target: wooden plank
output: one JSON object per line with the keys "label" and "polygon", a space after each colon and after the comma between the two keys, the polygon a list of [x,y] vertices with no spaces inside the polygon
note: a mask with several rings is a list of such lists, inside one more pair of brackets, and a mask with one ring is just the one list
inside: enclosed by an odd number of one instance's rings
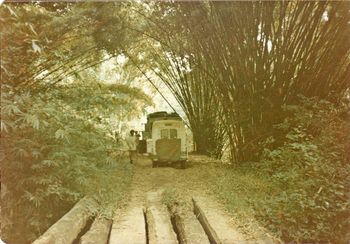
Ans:
{"label": "wooden plank", "polygon": [[220,207],[216,204],[208,199],[204,198],[197,197],[193,199],[194,211],[203,228],[207,234],[209,239],[211,243],[225,244],[242,243],[247,243],[246,238],[234,228],[231,225],[228,218],[226,217],[224,212],[220,210]]}
{"label": "wooden plank", "polygon": [[81,237],[80,244],[97,244],[95,243],[103,244],[107,244],[109,236],[112,220],[111,220],[104,218],[96,218],[88,231]]}
{"label": "wooden plank", "polygon": [[171,224],[170,215],[168,211],[164,205],[158,205],[147,208],[146,215],[148,226],[148,236],[149,244],[176,244],[178,243],[176,235],[173,229]]}
{"label": "wooden plank", "polygon": [[193,212],[188,212],[182,219],[183,226],[185,234],[184,233],[185,237],[186,243],[191,244],[210,244],[209,239],[200,223],[199,222]]}
{"label": "wooden plank", "polygon": [[216,232],[210,224],[205,214],[201,208],[199,206],[196,200],[193,197],[194,212],[198,220],[202,226],[208,237],[208,240],[209,238],[211,244],[221,244],[221,242]]}
{"label": "wooden plank", "polygon": [[188,244],[210,244],[209,239],[201,225],[192,211],[181,211],[181,215],[175,211],[172,215],[172,220],[174,227],[176,230],[179,243]]}
{"label": "wooden plank", "polygon": [[198,197],[192,198],[194,207],[194,212],[202,226],[209,238],[210,243],[231,244],[237,243],[238,244],[269,244],[280,243],[279,241],[272,238],[265,233],[261,233],[260,235],[253,238],[247,238],[233,227],[228,218],[225,212],[221,210],[220,206],[216,203],[207,198],[204,198],[196,196]]}
{"label": "wooden plank", "polygon": [[141,207],[135,207],[130,209],[118,219],[113,223],[110,235],[109,244],[147,244],[146,237],[146,228],[143,210]]}
{"label": "wooden plank", "polygon": [[53,244],[72,243],[83,229],[88,221],[92,216],[92,212],[88,208],[97,208],[98,206],[97,202],[91,198],[85,197],[78,202],[74,207],[59,220],[53,225],[42,235],[38,239],[33,242],[33,244]]}

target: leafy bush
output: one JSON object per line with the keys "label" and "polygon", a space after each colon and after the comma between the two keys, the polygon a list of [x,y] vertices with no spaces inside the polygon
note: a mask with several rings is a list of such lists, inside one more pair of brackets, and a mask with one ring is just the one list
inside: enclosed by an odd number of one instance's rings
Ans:
{"label": "leafy bush", "polygon": [[118,114],[117,120],[123,120],[136,113],[150,102],[147,97],[139,90],[118,85],[107,85],[85,81],[83,86],[79,81],[41,94],[34,94],[29,92],[15,93],[10,85],[2,85],[2,105],[1,132],[5,155],[2,165],[2,210],[4,218],[2,220],[3,238],[11,243],[25,243],[33,240],[44,231],[66,212],[79,199],[85,195],[96,195],[106,209],[103,214],[111,218],[111,209],[106,205],[113,205],[122,194],[130,181],[132,172],[130,167],[123,158],[112,156],[119,146],[111,131],[110,115]]}
{"label": "leafy bush", "polygon": [[74,203],[84,195],[95,195],[103,204],[104,208],[101,214],[107,217],[111,216],[111,204],[115,204],[130,181],[132,172],[129,165],[123,163],[123,159],[112,155],[119,145],[114,133],[118,124],[139,114],[152,101],[139,89],[119,84],[105,84],[97,81],[102,77],[93,67],[101,63],[106,58],[106,53],[96,45],[91,34],[96,26],[94,20],[88,16],[97,16],[93,8],[69,4],[8,4],[0,9],[1,15],[0,22],[3,27],[2,60],[1,71],[3,83],[1,87],[1,140],[2,147],[0,157],[1,162],[2,228],[2,239],[9,243],[28,243],[37,237],[72,207]]}
{"label": "leafy bush", "polygon": [[[260,173],[267,176],[275,184],[279,185],[281,191],[277,192],[268,199],[264,199],[256,205],[257,214],[259,219],[263,220],[267,227],[279,234],[284,241],[332,241],[337,243],[344,242],[349,238],[349,228],[350,206],[347,196],[349,187],[350,165],[350,129],[349,123],[341,120],[341,109],[337,109],[334,105],[326,101],[302,98],[302,106],[286,106],[285,111],[292,115],[276,127],[280,135],[266,141],[265,146],[264,158],[257,168]],[[273,150],[272,145],[282,145]]]}

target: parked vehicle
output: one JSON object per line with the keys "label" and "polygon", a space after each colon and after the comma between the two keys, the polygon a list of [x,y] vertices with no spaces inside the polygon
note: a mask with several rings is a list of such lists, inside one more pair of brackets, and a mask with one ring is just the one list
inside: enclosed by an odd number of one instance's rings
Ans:
{"label": "parked vehicle", "polygon": [[156,112],[148,115],[144,133],[146,142],[146,149],[152,160],[153,167],[163,164],[180,163],[182,168],[186,168],[187,158],[188,158],[186,142],[186,132],[184,123],[181,117],[176,113],[168,113],[163,111],[161,112]]}

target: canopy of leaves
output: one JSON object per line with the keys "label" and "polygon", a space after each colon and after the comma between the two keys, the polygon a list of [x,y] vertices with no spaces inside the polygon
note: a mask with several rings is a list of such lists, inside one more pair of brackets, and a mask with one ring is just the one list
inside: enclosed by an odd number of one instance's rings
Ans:
{"label": "canopy of leaves", "polygon": [[[66,212],[78,200],[85,195],[95,195],[106,209],[114,205],[131,180],[131,169],[124,159],[116,156],[116,151],[122,142],[115,140],[115,121],[127,121],[139,115],[148,106],[152,105],[151,99],[140,89],[128,86],[127,82],[108,84],[99,80],[98,69],[92,69],[98,64],[117,55],[107,55],[105,50],[97,45],[94,33],[99,30],[98,24],[101,20],[94,15],[100,11],[92,4],[58,4],[9,4],[1,7],[1,23],[3,28],[1,47],[1,66],[3,83],[1,87],[1,115],[2,165],[1,169],[2,197],[2,238],[9,243],[27,243],[32,241]],[[91,25],[95,27],[86,28]]]}
{"label": "canopy of leaves", "polygon": [[[197,96],[198,89],[192,89],[191,76],[198,87],[202,85],[215,96],[198,93],[207,104],[215,104],[213,111],[219,106],[220,117],[228,137],[233,158],[237,161],[246,161],[250,159],[257,159],[261,151],[257,143],[274,133],[272,125],[283,121],[282,105],[295,104],[299,94],[309,97],[317,97],[339,103],[349,91],[350,62],[349,58],[350,46],[349,10],[350,6],[349,2],[288,2],[199,2],[168,4],[160,4],[152,14],[150,24],[155,27],[150,29],[150,35],[161,47],[161,55],[157,49],[156,54],[163,56],[158,72],[173,89],[183,103],[184,111],[190,111],[194,108],[200,111],[201,105],[193,105],[193,102],[198,100]],[[185,99],[191,95],[191,103]],[[201,121],[197,113],[197,124]],[[211,126],[220,124],[216,122]],[[211,129],[211,134],[216,130]]]}
{"label": "canopy of leaves", "polygon": [[[0,10],[0,22],[2,26],[1,55],[2,92],[1,101],[1,135],[3,142],[2,182],[7,190],[3,191],[4,232],[7,237],[24,243],[32,240],[68,209],[71,204],[83,195],[101,193],[101,199],[115,199],[125,187],[130,176],[130,169],[119,160],[115,160],[109,153],[118,145],[113,136],[113,120],[124,121],[136,116],[153,102],[139,89],[128,86],[129,82],[107,84],[101,80],[95,67],[104,62],[122,55],[126,60],[122,69],[127,79],[151,73],[159,77],[173,93],[187,116],[199,152],[221,157],[225,143],[229,145],[232,161],[239,162],[262,159],[263,167],[258,169],[266,172],[276,184],[286,183],[288,196],[277,195],[269,206],[275,206],[261,214],[262,218],[271,220],[271,229],[279,226],[280,235],[287,240],[329,240],[327,235],[337,241],[337,236],[344,232],[348,209],[343,196],[348,167],[349,158],[345,156],[348,138],[340,135],[346,130],[341,122],[332,120],[328,115],[337,117],[342,104],[349,94],[350,81],[350,27],[350,2],[299,2],[289,1],[259,2],[165,2],[53,3],[5,4]],[[110,194],[102,193],[103,186],[110,185],[111,178],[121,186]],[[302,213],[308,216],[308,222],[293,222],[292,217],[300,217]],[[306,184],[287,185],[286,179]],[[314,102],[310,109],[310,98],[329,102]],[[294,210],[284,208],[290,202]],[[305,231],[299,231],[297,227],[301,223]],[[321,224],[322,218],[328,220],[327,225]],[[281,209],[290,216],[279,215]],[[52,209],[60,209],[56,214],[52,214]],[[317,195],[311,202],[309,195]],[[299,100],[300,94],[307,98]]]}

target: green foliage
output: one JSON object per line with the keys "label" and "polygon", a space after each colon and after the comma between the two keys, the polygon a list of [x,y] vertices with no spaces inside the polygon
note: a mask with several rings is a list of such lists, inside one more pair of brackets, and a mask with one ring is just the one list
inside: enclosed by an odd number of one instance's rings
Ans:
{"label": "green foliage", "polygon": [[[248,206],[235,192],[244,192],[241,197],[254,193],[252,203],[256,208],[257,215],[267,226],[286,240],[345,240],[346,222],[349,216],[349,207],[345,196],[349,180],[349,128],[339,118],[337,109],[327,102],[306,99],[300,104],[296,95],[317,96],[339,103],[349,89],[349,44],[348,40],[349,4],[341,2],[282,2],[226,3],[222,2],[172,3],[51,3],[6,4],[0,8],[0,22],[2,26],[1,59],[2,84],[1,91],[1,136],[5,154],[2,163],[3,203],[2,210],[5,214],[2,223],[4,234],[17,242],[32,240],[54,222],[83,195],[97,194],[102,202],[109,206],[120,196],[130,180],[131,172],[130,168],[114,158],[111,153],[118,145],[113,136],[113,122],[130,119],[152,102],[138,89],[120,85],[108,85],[100,82],[95,70],[83,71],[122,53],[147,72],[159,69],[164,80],[173,80],[174,94],[181,92],[177,97],[193,122],[191,126],[200,141],[204,152],[219,156],[227,135],[232,155],[238,161],[256,158],[264,150],[263,160],[255,169],[279,189],[273,193],[270,188],[265,192],[271,199],[265,199],[254,186],[238,184],[231,188],[235,175],[227,170],[217,172],[216,189],[233,207]],[[134,80],[136,72],[129,63],[123,67],[124,75]],[[273,125],[288,117],[285,121],[273,129]],[[110,216],[111,207],[102,214]],[[270,136],[274,133],[264,144],[257,144]],[[204,144],[210,144],[210,149],[206,150]],[[297,102],[292,106],[282,106]]]}
{"label": "green foliage", "polygon": [[1,152],[2,212],[2,239],[12,243],[27,243],[33,240],[69,210],[76,201],[85,195],[94,195],[104,208],[91,210],[110,218],[115,204],[122,195],[131,179],[131,169],[125,159],[115,156],[115,152],[120,145],[115,139],[115,125],[139,115],[152,101],[139,89],[120,84],[106,84],[99,81],[98,69],[88,68],[98,64],[106,58],[111,58],[97,45],[92,33],[99,19],[95,17],[96,11],[94,4],[41,4],[6,4],[0,9],[2,30],[1,59],[2,84],[1,89],[1,138],[3,147]]}
{"label": "green foliage", "polygon": [[[66,212],[72,204],[85,195],[98,195],[104,206],[113,206],[117,198],[121,196],[131,177],[131,168],[123,163],[125,159],[113,157],[113,152],[118,149],[118,144],[110,134],[107,117],[114,113],[119,112],[121,121],[145,106],[149,100],[141,91],[118,85],[111,86],[95,83],[82,85],[78,82],[74,84],[63,86],[51,92],[36,97],[28,92],[16,96],[8,85],[2,85],[2,137],[5,153],[5,158],[2,165],[2,182],[6,188],[3,198],[2,210],[6,218],[2,222],[4,237],[21,242],[32,240]],[[141,101],[145,101],[144,106],[139,105]],[[105,213],[110,217],[112,213]]]}
{"label": "green foliage", "polygon": [[[292,115],[276,127],[280,135],[276,140],[271,138],[266,142],[263,160],[257,165],[256,170],[268,178],[281,189],[270,197],[256,203],[257,215],[265,224],[269,228],[279,235],[284,241],[331,241],[337,243],[345,242],[349,236],[347,236],[349,228],[350,207],[347,195],[349,187],[350,167],[350,158],[348,153],[350,148],[350,128],[349,123],[342,120],[339,116],[341,112],[330,103],[322,100],[302,98],[302,106],[286,106],[285,111]],[[282,145],[274,149],[267,149],[273,144]]]}
{"label": "green foliage", "polygon": [[[258,160],[261,153],[261,147],[256,146],[259,141],[264,141],[270,134],[273,125],[283,121],[282,105],[293,103],[297,100],[297,95],[302,94],[308,97],[315,96],[338,103],[347,93],[349,89],[350,52],[348,24],[350,20],[349,10],[350,4],[343,2],[255,1],[244,2],[240,1],[195,1],[188,3],[161,3],[152,16],[152,21],[162,27],[153,28],[151,32],[156,38],[165,54],[173,54],[172,63],[178,62],[187,57],[186,65],[163,65],[159,67],[162,75],[169,73],[165,82],[180,87],[172,93],[182,95],[181,101],[204,101],[208,100],[212,110],[219,111],[220,121],[213,124],[223,124],[228,140],[232,157],[236,162],[253,161]],[[188,103],[183,109],[191,112],[200,110],[201,106]],[[207,93],[201,93],[197,90],[205,81],[204,91],[209,90],[214,94],[211,101]],[[193,113],[194,124],[204,126],[200,114]],[[178,92],[189,86],[186,92]],[[213,129],[210,134],[215,135]],[[193,85],[191,79],[194,75]]]}
{"label": "green foliage", "polygon": [[275,126],[274,136],[267,139],[260,147],[264,149],[264,154],[260,162],[248,162],[244,164],[231,166],[217,165],[207,165],[195,170],[199,180],[206,179],[206,185],[218,198],[222,200],[227,208],[238,220],[238,224],[242,223],[242,229],[252,236],[257,223],[250,221],[254,218],[268,229],[270,233],[280,238],[285,242],[305,242],[312,243],[319,242],[346,243],[349,239],[349,228],[350,208],[348,198],[349,194],[350,164],[350,128],[349,121],[344,121],[342,117],[346,116],[347,108],[342,109],[326,101],[301,97],[300,106],[293,105],[285,106],[283,110],[287,117],[285,121]]}

